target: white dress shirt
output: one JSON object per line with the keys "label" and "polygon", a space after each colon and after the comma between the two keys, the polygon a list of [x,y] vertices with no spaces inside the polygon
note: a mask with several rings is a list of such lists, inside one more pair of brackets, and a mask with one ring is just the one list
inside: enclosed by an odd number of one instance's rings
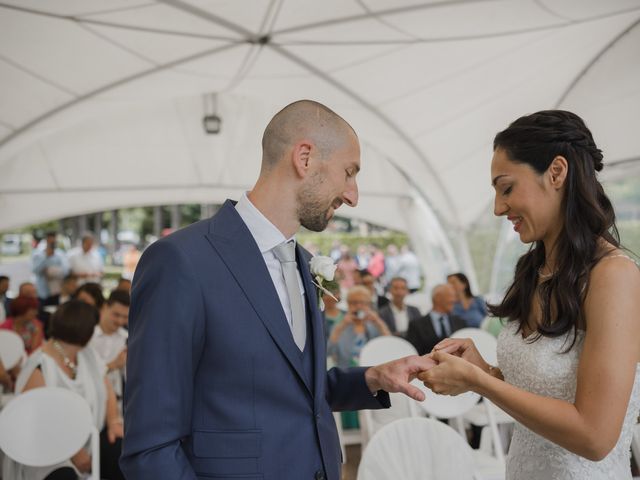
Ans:
{"label": "white dress shirt", "polygon": [[[96,325],[93,335],[89,343],[89,347],[93,348],[98,357],[106,364],[114,360],[126,346],[128,335],[128,331],[121,327],[112,334],[107,334],[101,329],[100,325]],[[107,375],[114,389],[115,394],[120,398],[122,395],[122,383],[124,371],[117,368],[117,370],[109,371]]]}
{"label": "white dress shirt", "polygon": [[409,320],[408,315],[408,311],[405,305],[403,310],[398,309],[394,303],[390,301],[390,307],[394,317],[396,327],[396,331],[401,332],[406,332],[408,329]]}
{"label": "white dress shirt", "polygon": [[[291,240],[295,241],[295,236],[288,239],[253,205],[245,193],[237,203],[235,207],[238,213],[248,228],[258,247],[262,255],[276,290],[283,309],[290,327],[292,326],[292,317],[290,303],[280,261],[275,256],[272,249],[281,243]],[[298,269],[297,274],[301,297],[305,306],[305,293],[303,283]]]}
{"label": "white dress shirt", "polygon": [[83,284],[89,282],[95,282],[99,283],[101,279],[101,275],[104,269],[102,260],[99,254],[95,249],[85,252],[80,248],[70,252],[68,260],[71,272],[75,274],[89,274],[88,277],[79,279],[78,283]]}
{"label": "white dress shirt", "polygon": [[[442,338],[450,336],[452,332],[451,325],[449,317],[446,313],[437,312],[432,310],[429,314],[436,334],[439,338]],[[443,332],[442,331],[440,319],[444,317],[445,328],[449,331]]]}

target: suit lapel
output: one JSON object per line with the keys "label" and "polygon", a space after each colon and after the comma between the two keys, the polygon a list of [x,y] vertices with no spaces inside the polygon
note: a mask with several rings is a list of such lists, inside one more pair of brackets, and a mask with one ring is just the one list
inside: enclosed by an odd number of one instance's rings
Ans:
{"label": "suit lapel", "polygon": [[283,309],[262,255],[257,246],[250,232],[236,211],[232,202],[227,200],[219,212],[212,219],[206,238],[219,255],[241,288],[276,344],[296,372],[311,394],[311,388],[305,376],[300,352],[294,341]]}
{"label": "suit lapel", "polygon": [[323,382],[326,375],[326,349],[324,331],[324,321],[321,313],[318,307],[317,296],[317,290],[312,281],[309,263],[311,255],[297,244],[297,259],[304,286],[311,319],[311,323],[313,335],[314,371],[314,391],[316,403],[324,395],[320,395]]}

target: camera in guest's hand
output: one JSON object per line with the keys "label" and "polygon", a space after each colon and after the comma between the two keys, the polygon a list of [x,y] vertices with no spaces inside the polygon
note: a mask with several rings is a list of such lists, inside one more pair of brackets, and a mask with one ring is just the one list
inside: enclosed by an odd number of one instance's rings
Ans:
{"label": "camera in guest's hand", "polygon": [[357,310],[355,314],[356,318],[360,319],[361,320],[365,319],[366,315],[366,312],[363,310]]}

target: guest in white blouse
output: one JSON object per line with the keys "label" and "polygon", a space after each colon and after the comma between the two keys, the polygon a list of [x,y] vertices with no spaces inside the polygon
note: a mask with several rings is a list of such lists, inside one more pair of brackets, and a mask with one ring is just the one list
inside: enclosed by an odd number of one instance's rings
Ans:
{"label": "guest in white blouse", "polygon": [[[87,401],[92,411],[95,425],[101,431],[100,446],[101,466],[100,479],[124,479],[119,470],[118,463],[121,439],[123,435],[123,424],[117,408],[114,392],[105,376],[106,367],[91,348],[85,348],[91,337],[97,320],[95,308],[77,300],[72,300],[60,306],[51,319],[51,338],[29,357],[16,382],[16,394],[35,388],[46,387],[55,387],[66,388],[79,394]],[[3,466],[3,478],[15,480],[30,480],[72,478],[90,472],[91,466],[91,457],[86,449],[82,448],[68,460],[57,465],[45,467],[31,467],[20,464],[6,457]]]}

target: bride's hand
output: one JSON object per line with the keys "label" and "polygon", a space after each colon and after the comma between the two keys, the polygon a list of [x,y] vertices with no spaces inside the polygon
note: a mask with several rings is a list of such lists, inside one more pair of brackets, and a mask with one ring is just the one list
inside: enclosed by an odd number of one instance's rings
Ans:
{"label": "bride's hand", "polygon": [[418,379],[423,382],[425,386],[429,388],[435,393],[449,395],[457,395],[471,390],[476,381],[478,374],[478,367],[463,359],[442,351],[436,351],[429,355],[438,365],[418,375]]}
{"label": "bride's hand", "polygon": [[432,352],[442,352],[461,357],[486,372],[489,371],[490,366],[481,356],[472,340],[468,338],[461,339],[457,338],[447,338],[436,344]]}

